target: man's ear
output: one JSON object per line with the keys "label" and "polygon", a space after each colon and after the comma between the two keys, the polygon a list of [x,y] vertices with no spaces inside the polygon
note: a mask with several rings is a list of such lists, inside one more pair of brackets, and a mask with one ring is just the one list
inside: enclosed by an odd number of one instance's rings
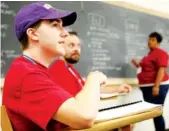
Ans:
{"label": "man's ear", "polygon": [[37,33],[36,35],[36,30],[32,28],[28,28],[26,32],[28,37],[33,40],[35,41],[39,40]]}

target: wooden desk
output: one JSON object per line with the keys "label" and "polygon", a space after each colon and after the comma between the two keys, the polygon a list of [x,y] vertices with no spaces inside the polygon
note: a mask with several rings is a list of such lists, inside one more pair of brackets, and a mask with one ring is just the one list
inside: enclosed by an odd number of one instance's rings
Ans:
{"label": "wooden desk", "polygon": [[128,125],[142,121],[156,117],[161,115],[162,114],[162,110],[157,108],[158,109],[154,109],[150,111],[134,115],[124,117],[116,119],[111,120],[98,123],[95,123],[92,128],[80,130],[62,129],[64,130],[62,131],[110,131],[110,130],[126,126],[127,125]]}

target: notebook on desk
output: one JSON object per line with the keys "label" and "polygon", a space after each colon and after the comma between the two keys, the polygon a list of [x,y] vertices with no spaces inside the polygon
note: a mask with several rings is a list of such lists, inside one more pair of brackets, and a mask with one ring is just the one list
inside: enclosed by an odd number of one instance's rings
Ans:
{"label": "notebook on desk", "polygon": [[163,107],[160,105],[152,104],[141,100],[140,101],[130,102],[130,103],[114,106],[109,105],[109,106],[102,108],[99,109],[99,112],[96,118],[95,122],[99,122],[108,120],[115,119],[123,117],[132,115],[145,112],[150,111],[157,108],[161,109]]}

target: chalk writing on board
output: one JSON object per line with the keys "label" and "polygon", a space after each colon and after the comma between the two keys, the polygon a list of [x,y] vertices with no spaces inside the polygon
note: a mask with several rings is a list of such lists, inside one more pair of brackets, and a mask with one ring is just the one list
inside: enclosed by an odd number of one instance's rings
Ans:
{"label": "chalk writing on board", "polygon": [[105,17],[99,14],[93,13],[88,13],[88,20],[90,25],[98,27],[105,27]]}
{"label": "chalk writing on board", "polygon": [[168,38],[169,34],[169,30],[165,29],[168,28],[164,25],[166,24],[160,24],[159,22],[155,24],[154,31],[155,31],[161,34],[163,38],[161,45],[160,43],[161,47],[162,48],[169,53],[169,44],[168,46],[169,42],[169,36]]}
{"label": "chalk writing on board", "polygon": [[147,48],[147,36],[144,34],[137,32],[139,33],[128,32],[126,33],[125,34],[125,39],[127,47],[126,49],[126,53],[127,53],[125,57],[125,63],[130,64],[132,63],[130,62],[132,58],[134,58],[138,60],[140,60],[145,54],[142,53],[145,52],[146,52]]}
{"label": "chalk writing on board", "polygon": [[98,29],[91,27],[90,29],[92,30],[87,31],[87,36],[93,36],[104,37],[105,39],[100,39],[99,42],[101,40],[103,42],[108,41],[106,39],[109,39],[107,38],[115,40],[120,40],[121,38],[120,34],[119,33],[116,29],[111,29],[97,28]]}
{"label": "chalk writing on board", "polygon": [[163,36],[163,40],[161,44],[160,44],[163,49],[168,52],[169,55],[169,31],[167,30],[165,30],[163,35],[161,36]]}
{"label": "chalk writing on board", "polygon": [[0,6],[1,8],[1,14],[6,15],[10,15],[15,16],[16,14],[16,12],[14,10],[10,9],[10,8],[5,2],[1,2]]}
{"label": "chalk writing on board", "polygon": [[113,26],[109,27],[108,27],[110,31],[109,34],[107,34],[110,39],[112,40],[121,41],[122,40],[122,36],[123,34],[120,30],[115,27],[111,27]]}
{"label": "chalk writing on board", "polygon": [[113,32],[109,34],[109,36],[110,38],[119,40],[121,38],[119,34],[115,32]]}
{"label": "chalk writing on board", "polygon": [[1,60],[0,62],[1,68],[5,66],[6,64],[5,60]]}
{"label": "chalk writing on board", "polygon": [[105,48],[104,49],[104,45],[107,41],[107,36],[108,32],[110,32],[109,30],[105,28],[105,17],[99,14],[93,13],[88,13],[88,17],[89,29],[87,33],[86,34],[89,38],[90,39],[90,43],[88,45],[92,54],[91,53],[92,59],[92,70],[101,70],[107,68],[107,61],[110,61],[111,59],[112,58],[108,57],[109,50]]}
{"label": "chalk writing on board", "polygon": [[1,38],[5,38],[7,36],[5,32],[1,32],[0,34]]}
{"label": "chalk writing on board", "polygon": [[112,49],[107,48],[108,43],[108,39],[115,40],[120,40],[121,38],[121,37],[118,30],[115,28],[110,28],[105,26],[106,21],[105,17],[99,14],[93,13],[88,13],[88,26],[89,24],[88,28],[89,28],[86,34],[90,40],[90,43],[88,43],[88,48],[90,49],[91,53],[92,65],[91,69],[94,70],[107,70],[105,71],[114,70],[118,71],[122,70],[122,68],[118,66],[117,67],[112,65],[111,63],[112,59],[111,54]]}
{"label": "chalk writing on board", "polygon": [[21,54],[17,54],[15,50],[2,50],[1,53],[1,57],[5,56],[4,55],[8,58],[15,58],[19,56]]}
{"label": "chalk writing on board", "polygon": [[165,34],[164,41],[165,39],[164,44],[165,49],[168,53],[169,55],[169,30],[165,30]]}
{"label": "chalk writing on board", "polygon": [[9,25],[7,24],[1,24],[1,34],[0,32],[1,38],[5,38],[7,35],[6,36],[6,31],[9,27]]}
{"label": "chalk writing on board", "polygon": [[[8,17],[9,16],[15,17],[14,16],[16,15],[15,11],[14,11],[11,9],[9,8],[11,7],[7,6],[9,5],[4,2],[1,2],[0,6],[1,8],[1,15],[4,15]],[[1,31],[0,35],[2,39],[7,37],[7,31],[10,25],[6,23],[3,23],[3,20],[1,23]]]}
{"label": "chalk writing on board", "polygon": [[[2,48],[1,55],[1,60],[0,64],[1,68],[5,67],[7,63],[7,61],[11,59],[11,60],[21,55],[19,54],[14,50],[10,49],[12,50],[3,50]],[[4,74],[1,74],[2,78]],[[3,58],[3,59],[2,60],[2,58]]]}
{"label": "chalk writing on board", "polygon": [[8,29],[9,25],[7,24],[1,24],[1,30],[4,29],[6,29],[4,30]]}
{"label": "chalk writing on board", "polygon": [[135,19],[127,18],[124,23],[125,23],[125,30],[129,32],[133,32],[137,33],[139,30],[139,21]]}
{"label": "chalk writing on board", "polygon": [[0,7],[6,9],[10,8],[9,7],[6,3],[2,2],[1,1]]}

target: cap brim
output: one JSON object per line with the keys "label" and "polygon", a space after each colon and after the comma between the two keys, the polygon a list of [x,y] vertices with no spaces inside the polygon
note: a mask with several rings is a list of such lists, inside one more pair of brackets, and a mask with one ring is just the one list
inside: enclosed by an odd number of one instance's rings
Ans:
{"label": "cap brim", "polygon": [[76,21],[77,17],[77,13],[75,12],[62,11],[52,10],[52,13],[51,11],[50,15],[47,16],[42,19],[49,19],[47,20],[52,19],[62,19],[63,23],[63,26],[67,26],[71,25]]}
{"label": "cap brim", "polygon": [[75,20],[76,22],[77,17],[77,13],[75,12],[71,12],[70,14],[66,16],[61,18],[63,22],[63,26],[68,26],[74,24]]}

